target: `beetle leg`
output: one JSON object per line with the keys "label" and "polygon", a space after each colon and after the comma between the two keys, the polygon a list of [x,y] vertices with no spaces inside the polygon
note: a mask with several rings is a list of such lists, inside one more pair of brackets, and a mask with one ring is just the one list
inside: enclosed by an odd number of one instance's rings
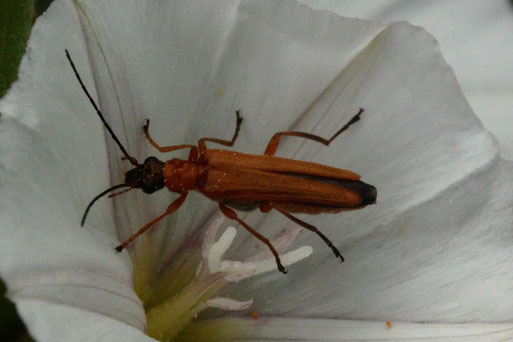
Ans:
{"label": "beetle leg", "polygon": [[350,127],[354,123],[358,121],[360,117],[364,110],[360,108],[359,112],[340,129],[329,139],[326,139],[319,136],[308,133],[302,132],[289,131],[283,132],[279,132],[274,135],[269,142],[267,146],[264,154],[270,156],[274,155],[280,142],[282,136],[295,136],[316,141],[323,144],[327,146],[339,135]]}
{"label": "beetle leg", "polygon": [[276,210],[294,222],[311,231],[317,234],[332,250],[337,258],[340,258],[341,262],[344,262],[344,259],[340,252],[324,234],[319,231],[316,227],[305,222],[292,215],[286,211],[281,208],[274,206],[271,204],[266,203],[267,207],[264,204],[264,210],[268,208],[268,207],[272,208]]}
{"label": "beetle leg", "polygon": [[262,235],[257,232],[238,217],[235,211],[228,207],[223,203],[219,203],[219,207],[223,214],[230,219],[237,221],[240,224],[254,236],[262,242],[267,245],[273,254],[275,258],[278,270],[285,274],[288,272],[285,267],[281,263],[281,261],[278,253],[274,247],[269,240]]}
{"label": "beetle leg", "polygon": [[182,193],[176,200],[172,202],[164,213],[156,218],[152,220],[145,225],[132,235],[125,241],[114,249],[118,252],[120,252],[125,248],[132,242],[140,235],[142,234],[151,227],[165,217],[177,211],[184,202],[187,196],[187,193]]}
{"label": "beetle leg", "polygon": [[198,148],[196,146],[192,146],[194,147],[191,147],[188,158],[188,161],[196,161],[198,156]]}
{"label": "beetle leg", "polygon": [[163,146],[163,147],[157,144],[152,138],[149,133],[149,126],[150,120],[146,118],[146,122],[144,126],[143,125],[143,130],[146,138],[152,146],[153,146],[162,153],[164,153],[187,148],[192,148],[196,146],[194,145],[181,145],[167,146]]}
{"label": "beetle leg", "polygon": [[214,142],[225,146],[229,146],[229,147],[233,146],[238,136],[241,124],[243,120],[242,116],[240,114],[240,110],[236,110],[236,126],[234,134],[231,140],[231,141],[221,139],[213,138],[202,138],[198,141],[198,145],[200,153],[201,153],[206,150],[206,146],[205,141]]}

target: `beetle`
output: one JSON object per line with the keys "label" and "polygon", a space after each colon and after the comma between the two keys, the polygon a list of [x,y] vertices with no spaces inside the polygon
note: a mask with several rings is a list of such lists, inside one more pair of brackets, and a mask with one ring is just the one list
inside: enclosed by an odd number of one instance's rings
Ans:
{"label": "beetle", "polygon": [[338,213],[342,211],[359,209],[376,202],[377,192],[375,187],[360,181],[360,176],[354,172],[315,163],[284,158],[276,157],[275,153],[283,136],[293,136],[313,140],[328,146],[332,141],[359,119],[363,111],[362,107],[355,116],[329,139],[308,133],[289,131],[274,134],[267,146],[264,155],[255,155],[217,149],[207,149],[206,142],[232,147],[237,139],[242,121],[240,111],[236,111],[236,128],[231,140],[212,138],[201,138],[196,145],[161,146],[154,141],[149,132],[149,118],[144,124],[143,131],[148,142],[160,152],[165,153],[182,149],[190,149],[187,161],[175,158],[164,162],[151,155],[141,164],[128,153],[114,133],[85,86],[71,58],[68,50],[65,49],[67,58],[79,83],[103,124],[124,155],[123,159],[128,160],[134,167],[126,173],[124,183],[110,187],[92,199],[85,211],[81,221],[82,227],[92,205],[100,198],[116,189],[129,187],[123,191],[109,195],[110,198],[132,189],[140,189],[145,193],[150,194],[165,187],[180,195],[168,207],[166,211],[146,224],[115,249],[119,253],[147,230],[165,217],[176,212],[185,201],[189,191],[196,191],[217,202],[222,213],[228,218],[237,222],[268,247],[275,258],[278,270],[283,273],[288,273],[281,261],[278,253],[269,240],[239,218],[234,209],[248,211],[259,208],[261,212],[266,213],[274,209],[297,224],[317,234],[343,263],[344,258],[330,240],[314,226],[292,215],[294,213],[318,214],[323,213]]}

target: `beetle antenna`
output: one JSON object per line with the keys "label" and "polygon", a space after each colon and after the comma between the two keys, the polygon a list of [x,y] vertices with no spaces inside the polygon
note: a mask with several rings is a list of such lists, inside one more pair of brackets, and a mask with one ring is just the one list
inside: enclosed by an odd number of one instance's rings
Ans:
{"label": "beetle antenna", "polygon": [[129,188],[115,193],[110,194],[108,197],[111,198],[115,197],[119,195],[127,192],[133,189],[134,188],[133,186]]}
{"label": "beetle antenna", "polygon": [[76,77],[89,100],[96,111],[99,117],[110,134],[111,136],[127,159],[135,166],[139,166],[139,164],[135,158],[130,156],[117,137],[109,125],[106,121],[102,113],[99,109],[93,98],[92,98],[84,84],[70,56],[69,51],[65,48],[66,55],[69,62],[73,70]]}
{"label": "beetle antenna", "polygon": [[115,190],[122,187],[128,187],[132,188],[134,187],[128,184],[119,184],[114,186],[113,186],[105,190],[95,197],[93,199],[89,204],[86,209],[83,215],[81,222],[81,226],[83,226],[85,222],[88,213],[93,204],[100,198],[111,191]]}

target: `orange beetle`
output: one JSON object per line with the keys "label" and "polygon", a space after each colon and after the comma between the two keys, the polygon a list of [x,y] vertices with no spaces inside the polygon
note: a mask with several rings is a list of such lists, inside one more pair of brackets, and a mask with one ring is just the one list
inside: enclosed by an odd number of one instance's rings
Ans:
{"label": "orange beetle", "polygon": [[207,149],[206,141],[231,147],[236,141],[242,121],[241,113],[236,110],[236,125],[235,132],[231,140],[225,140],[214,138],[200,138],[197,145],[179,145],[162,147],[153,140],[149,133],[149,119],[142,128],[149,143],[162,153],[183,149],[190,149],[187,161],[175,158],[164,162],[154,157],[149,157],[141,164],[128,153],[114,133],[83,83],[67,50],[66,55],[80,85],[106,128],[128,161],[135,167],[126,173],[124,183],[112,186],[95,197],[88,205],[82,218],[81,225],[83,225],[90,208],[99,198],[116,189],[126,187],[130,189],[109,196],[109,198],[137,187],[149,194],[166,187],[171,191],[178,193],[179,197],[170,204],[166,211],[146,224],[114,250],[120,252],[144,232],[163,218],[177,211],[184,202],[189,191],[194,190],[219,203],[219,208],[226,217],[236,221],[267,246],[274,255],[279,271],[286,273],[278,253],[269,240],[241,220],[233,209],[246,211],[258,208],[265,213],[274,209],[301,226],[316,233],[332,250],[337,258],[344,261],[341,254],[328,238],[315,227],[295,217],[290,213],[305,213],[309,214],[328,213],[359,209],[375,203],[377,194],[376,188],[359,180],[360,176],[353,172],[320,164],[277,157],[274,156],[282,136],[294,136],[317,141],[327,146],[339,135],[360,118],[363,108],[328,140],[309,133],[288,131],[276,133],[268,144],[264,155],[245,154],[228,150]]}

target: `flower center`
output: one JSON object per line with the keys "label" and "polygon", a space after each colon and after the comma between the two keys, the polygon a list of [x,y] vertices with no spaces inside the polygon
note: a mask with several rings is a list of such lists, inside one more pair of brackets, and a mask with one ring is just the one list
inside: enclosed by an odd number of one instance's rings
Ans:
{"label": "flower center", "polygon": [[[147,321],[147,334],[160,341],[171,341],[177,338],[186,325],[196,318],[199,313],[209,307],[232,311],[246,310],[251,306],[252,300],[241,301],[234,299],[216,296],[229,283],[234,282],[266,272],[277,270],[274,258],[268,250],[263,249],[248,259],[243,261],[224,260],[223,256],[233,242],[237,232],[234,227],[228,227],[216,242],[216,237],[219,229],[224,221],[224,217],[220,216],[212,220],[206,229],[201,242],[180,250],[171,263],[161,275],[151,274],[151,261],[148,253],[136,253],[132,255],[134,262],[134,285],[136,293],[143,302]],[[283,253],[297,236],[302,228],[295,226],[284,230],[270,240],[279,252]],[[290,265],[310,255],[312,251],[311,246],[304,246],[293,251],[281,255],[283,265]],[[142,239],[140,243],[150,243]]]}

